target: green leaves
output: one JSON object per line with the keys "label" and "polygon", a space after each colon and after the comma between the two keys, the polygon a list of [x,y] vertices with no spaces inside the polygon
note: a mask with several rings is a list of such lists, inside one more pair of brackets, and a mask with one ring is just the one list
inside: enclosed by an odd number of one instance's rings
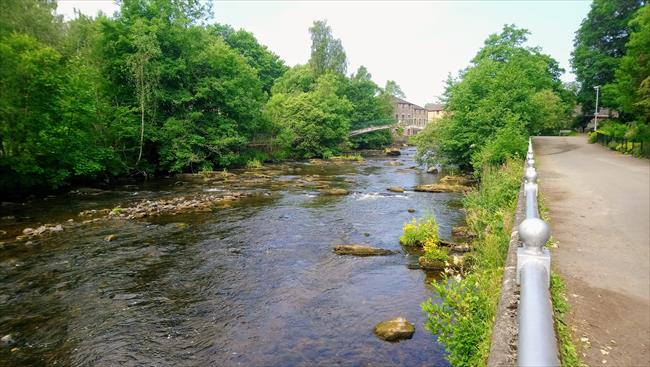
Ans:
{"label": "green leaves", "polygon": [[[495,141],[495,137],[504,127],[509,129],[508,139],[519,142],[529,134],[554,133],[568,123],[571,106],[569,94],[564,89],[559,79],[560,70],[556,61],[547,55],[541,54],[538,49],[523,46],[529,31],[506,25],[501,33],[492,35],[486,40],[484,48],[479,51],[469,67],[462,72],[458,80],[450,79],[445,93],[448,115],[435,126],[428,127],[421,137],[416,138],[420,157],[437,155],[438,159],[465,168],[472,166],[479,171],[481,162],[502,163],[506,156],[516,156],[521,149],[515,147],[506,154],[502,148],[498,154],[493,146],[486,152],[482,152],[487,143]],[[488,158],[492,154],[497,154],[495,158]],[[516,130],[520,136],[512,135]]]}

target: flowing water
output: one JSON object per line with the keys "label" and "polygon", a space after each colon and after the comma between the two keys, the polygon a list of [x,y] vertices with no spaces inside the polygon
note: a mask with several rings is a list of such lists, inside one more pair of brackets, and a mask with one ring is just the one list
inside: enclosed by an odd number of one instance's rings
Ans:
{"label": "flowing water", "polygon": [[[249,192],[254,195],[209,213],[196,213],[136,220],[107,220],[78,226],[25,244],[6,242],[25,227],[48,223],[64,223],[82,210],[126,206],[139,200],[185,195],[195,192],[218,192],[229,185],[181,181],[171,178],[82,195],[63,194],[22,204],[4,203],[0,211],[0,229],[7,231],[0,253],[0,336],[11,335],[12,342],[0,344],[0,365],[139,366],[417,366],[446,365],[442,348],[422,325],[427,321],[420,304],[432,295],[432,275],[409,267],[416,259],[403,253],[381,257],[338,256],[331,252],[335,244],[360,243],[400,251],[398,240],[403,223],[432,212],[437,218],[442,238],[449,238],[451,227],[461,220],[458,194],[417,193],[407,190],[418,184],[435,182],[438,177],[413,168],[413,150],[404,150],[401,157],[371,157],[362,162],[331,164],[290,163],[265,168],[272,181],[231,184],[237,190]],[[413,339],[394,343],[379,340],[372,331],[377,322],[403,315],[417,327]],[[320,185],[347,188],[349,196],[326,196],[309,186],[314,180]],[[389,186],[407,187],[405,194],[386,191]],[[108,242],[104,236],[114,233],[118,239]]]}

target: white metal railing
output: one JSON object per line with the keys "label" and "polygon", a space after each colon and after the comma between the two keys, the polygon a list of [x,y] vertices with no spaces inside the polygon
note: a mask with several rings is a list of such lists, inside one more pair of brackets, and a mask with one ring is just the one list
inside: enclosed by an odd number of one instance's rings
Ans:
{"label": "white metal railing", "polygon": [[549,291],[550,283],[550,253],[544,246],[550,237],[550,229],[547,223],[540,218],[537,198],[538,194],[537,177],[531,140],[529,146],[525,165],[524,186],[526,218],[518,225],[519,236],[524,245],[517,250],[517,282],[520,286],[519,324],[517,360],[518,366],[533,366],[537,367],[554,366],[559,366],[559,361],[557,355],[557,346],[553,323],[552,305]]}

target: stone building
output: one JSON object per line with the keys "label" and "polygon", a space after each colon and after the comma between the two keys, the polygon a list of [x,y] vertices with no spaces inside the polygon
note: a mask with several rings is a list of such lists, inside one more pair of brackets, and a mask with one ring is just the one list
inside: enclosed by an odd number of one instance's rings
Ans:
{"label": "stone building", "polygon": [[442,117],[444,113],[444,107],[446,107],[442,104],[431,103],[427,103],[426,105],[425,103],[425,108],[427,111],[427,118],[428,122],[432,122]]}
{"label": "stone building", "polygon": [[415,135],[425,127],[428,119],[427,114],[427,110],[417,105],[397,97],[393,97],[394,117],[404,130],[404,136],[410,136]]}

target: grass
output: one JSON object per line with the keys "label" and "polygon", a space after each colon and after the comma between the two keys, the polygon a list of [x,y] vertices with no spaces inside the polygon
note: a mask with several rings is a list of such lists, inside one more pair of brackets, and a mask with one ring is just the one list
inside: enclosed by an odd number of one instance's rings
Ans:
{"label": "grass", "polygon": [[246,168],[251,169],[261,169],[263,166],[261,162],[257,159],[253,159],[246,162]]}
{"label": "grass", "polygon": [[565,323],[565,317],[569,309],[569,307],[565,293],[565,284],[558,274],[552,272],[551,277],[551,285],[550,290],[553,307],[554,322],[560,357],[561,366],[566,367],[583,367],[587,366],[581,360],[578,355],[575,345],[572,340],[569,326]]}
{"label": "grass", "polygon": [[421,219],[419,223],[416,219],[403,225],[403,234],[401,235],[399,240],[401,245],[408,246],[424,246],[427,240],[437,246],[439,241],[437,224],[433,216],[428,216]]}

